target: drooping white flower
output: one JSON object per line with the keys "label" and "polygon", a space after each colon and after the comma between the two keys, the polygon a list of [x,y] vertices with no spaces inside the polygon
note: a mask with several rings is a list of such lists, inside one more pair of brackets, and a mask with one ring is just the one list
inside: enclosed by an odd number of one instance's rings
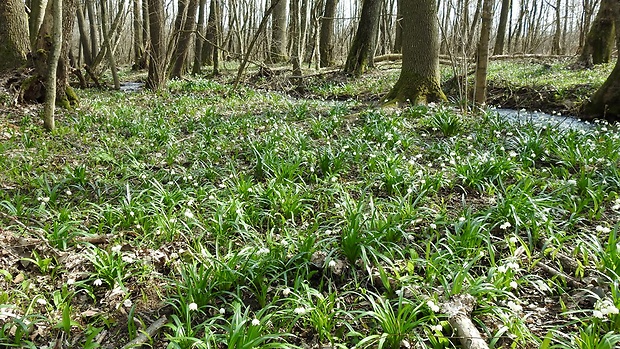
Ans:
{"label": "drooping white flower", "polygon": [[290,295],[291,291],[291,289],[287,287],[282,291],[282,293],[284,297],[288,297]]}
{"label": "drooping white flower", "polygon": [[194,311],[198,309],[198,307],[196,303],[193,302],[188,305],[188,309],[191,311]]}
{"label": "drooping white flower", "polygon": [[131,299],[126,299],[123,303],[124,306],[128,308],[132,306],[133,305],[133,301],[132,303]]}
{"label": "drooping white flower", "polygon": [[190,211],[192,210],[186,209],[184,213],[184,216],[189,219],[192,219],[194,216],[192,212]]}
{"label": "drooping white flower", "polygon": [[294,309],[294,312],[299,315],[304,315],[306,313],[306,309],[302,306],[300,307],[298,307]]}
{"label": "drooping white flower", "polygon": [[428,300],[426,304],[431,310],[432,311],[436,313],[440,311],[439,305],[435,304],[433,300]]}
{"label": "drooping white flower", "polygon": [[260,320],[256,318],[254,318],[251,323],[254,326],[259,326],[260,324]]}
{"label": "drooping white flower", "polygon": [[507,306],[514,312],[519,312],[523,310],[522,306],[518,304],[511,300],[507,302]]}
{"label": "drooping white flower", "polygon": [[98,278],[99,279],[94,280],[93,283],[94,286],[101,286],[103,284],[102,280]]}

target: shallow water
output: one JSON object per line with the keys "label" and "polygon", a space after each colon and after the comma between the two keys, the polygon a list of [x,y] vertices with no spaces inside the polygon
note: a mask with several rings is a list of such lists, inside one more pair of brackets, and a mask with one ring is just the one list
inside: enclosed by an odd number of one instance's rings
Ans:
{"label": "shallow water", "polygon": [[584,130],[591,129],[595,126],[593,123],[570,116],[548,114],[540,111],[532,111],[508,109],[495,109],[492,111],[496,112],[507,120],[513,122],[520,124],[531,124],[566,130],[570,129],[575,130],[583,129]]}
{"label": "shallow water", "polygon": [[143,90],[145,84],[141,82],[125,82],[121,84],[120,89],[123,92],[129,93],[130,92],[137,92]]}

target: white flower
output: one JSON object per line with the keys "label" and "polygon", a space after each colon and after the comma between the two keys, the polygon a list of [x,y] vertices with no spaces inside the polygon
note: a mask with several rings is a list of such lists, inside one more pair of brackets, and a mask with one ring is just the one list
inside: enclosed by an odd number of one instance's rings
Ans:
{"label": "white flower", "polygon": [[259,326],[260,324],[260,320],[259,320],[256,318],[254,318],[251,323],[254,326]]}
{"label": "white flower", "polygon": [[43,298],[38,298],[37,301],[38,304],[42,305],[46,305],[47,303],[47,301]]}
{"label": "white flower", "polygon": [[511,300],[509,302],[508,300],[507,306],[514,312],[518,312],[522,311],[522,306],[518,304],[517,304]]}
{"label": "white flower", "polygon": [[226,311],[225,308],[220,308],[219,311],[220,314],[223,315],[227,312]]}
{"label": "white flower", "polygon": [[429,225],[431,229],[436,229],[437,227],[438,226],[434,223],[432,223]]}
{"label": "white flower", "polygon": [[497,269],[498,272],[501,273],[507,273],[505,272],[509,269],[504,265],[500,265]]}
{"label": "white flower", "polygon": [[511,223],[509,222],[504,222],[504,223],[500,225],[500,229],[505,230],[509,228],[510,226],[511,228]]}
{"label": "white flower", "polygon": [[122,247],[121,245],[116,245],[111,248],[111,251],[115,253],[119,253],[121,251]]}
{"label": "white flower", "polygon": [[431,330],[432,330],[436,332],[442,332],[443,328],[440,324],[436,324],[438,325],[434,325],[430,326]]}
{"label": "white flower", "polygon": [[75,284],[76,280],[73,278],[69,278],[66,283],[67,285],[71,285]]}
{"label": "white flower", "polygon": [[291,291],[291,289],[287,287],[282,291],[282,293],[284,297],[288,297],[290,295]]}
{"label": "white flower", "polygon": [[566,184],[572,186],[576,185],[577,181],[576,183],[576,180],[570,179],[572,180],[568,180],[567,179]]}
{"label": "white flower", "polygon": [[459,217],[458,220],[459,222],[463,222],[467,219],[464,217]]}
{"label": "white flower", "polygon": [[289,242],[285,239],[284,238],[281,242],[281,244],[283,247],[287,247],[289,244]]}
{"label": "white flower", "polygon": [[328,264],[329,268],[333,268],[336,267],[336,261],[334,260],[330,260]]}
{"label": "white flower", "polygon": [[72,194],[71,190],[66,190],[65,193],[67,196],[71,196]]}
{"label": "white flower", "polygon": [[518,242],[518,238],[514,236],[513,236],[509,238],[509,242],[512,244],[516,244]]}
{"label": "white flower", "polygon": [[194,216],[192,212],[188,209],[186,209],[184,213],[184,216],[189,219],[192,219]]}
{"label": "white flower", "polygon": [[191,311],[194,311],[198,309],[198,307],[196,303],[193,302],[188,305],[188,309]]}
{"label": "white flower", "polygon": [[433,302],[433,300],[428,300],[426,304],[432,311],[436,313],[440,311],[440,309],[438,305]]}
{"label": "white flower", "polygon": [[514,289],[518,288],[518,285],[516,281],[511,281],[510,283],[510,287],[512,287]]}
{"label": "white flower", "polygon": [[609,233],[611,231],[610,228],[601,226],[602,225],[597,225],[595,229],[596,229],[597,232],[604,233]]}
{"label": "white flower", "polygon": [[303,307],[298,307],[294,309],[294,312],[299,315],[304,315],[306,313],[306,309]]}
{"label": "white flower", "polygon": [[133,304],[131,300],[132,299],[126,299],[123,303],[124,306],[128,308],[132,306]]}
{"label": "white flower", "polygon": [[40,199],[42,200],[40,201],[44,201],[42,202],[46,203],[50,201],[50,198],[48,197],[44,197]]}
{"label": "white flower", "polygon": [[101,286],[103,284],[102,280],[98,278],[99,279],[94,280],[93,285],[96,286]]}
{"label": "white flower", "polygon": [[259,255],[268,254],[270,252],[269,248],[263,247],[259,249],[256,254]]}
{"label": "white flower", "polygon": [[597,318],[603,319],[604,317],[603,313],[601,311],[597,310],[593,310],[593,311],[592,315]]}
{"label": "white flower", "polygon": [[134,262],[134,259],[132,257],[125,255],[126,256],[122,256],[122,261],[129,264]]}
{"label": "white flower", "polygon": [[131,217],[134,217],[135,215],[134,211],[130,211],[129,214]]}

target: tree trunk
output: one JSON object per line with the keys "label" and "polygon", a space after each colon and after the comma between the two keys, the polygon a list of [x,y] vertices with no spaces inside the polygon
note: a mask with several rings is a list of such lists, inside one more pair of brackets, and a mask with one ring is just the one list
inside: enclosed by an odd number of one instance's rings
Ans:
{"label": "tree trunk", "polygon": [[[620,57],[618,57],[614,68],[610,75],[604,83],[593,96],[585,108],[585,114],[595,116],[601,116],[610,120],[620,120]],[[611,7],[615,17],[615,24],[616,28],[620,28],[620,4],[616,1]],[[620,35],[616,35],[616,46],[620,48]]]}
{"label": "tree trunk", "polygon": [[556,0],[555,6],[553,6],[554,12],[554,26],[555,26],[553,39],[552,40],[552,47],[551,54],[559,55],[562,51],[560,44],[561,44],[561,36],[562,32],[561,19],[561,0]]}
{"label": "tree trunk", "polygon": [[62,5],[62,0],[53,0],[52,11],[52,20],[53,24],[52,35],[52,43],[49,59],[49,72],[46,83],[46,91],[44,111],[44,128],[49,131],[55,130],[55,122],[54,115],[56,96],[56,74],[63,44]]}
{"label": "tree trunk", "polygon": [[187,11],[186,19],[185,19],[173,57],[173,64],[171,72],[171,77],[176,78],[181,78],[184,73],[185,65],[190,44],[193,33],[196,27],[196,12],[198,4],[198,0],[189,0]]}
{"label": "tree trunk", "polygon": [[120,90],[120,83],[119,79],[115,60],[111,43],[110,35],[111,35],[107,28],[107,5],[105,0],[101,0],[101,9],[102,29],[106,53],[106,57],[112,74],[114,86],[115,90]]}
{"label": "tree trunk", "polygon": [[403,32],[410,34],[403,38],[403,60],[401,72],[399,79],[395,85],[385,98],[387,104],[403,104],[410,103],[415,104],[442,101],[446,98],[440,87],[439,62],[439,34],[437,18],[437,0],[418,0],[416,1],[403,1]]}
{"label": "tree trunk", "polygon": [[292,80],[298,91],[303,90],[303,82],[300,55],[301,28],[300,13],[300,7],[299,0],[290,0],[290,40],[292,41],[291,54],[291,61],[293,68],[293,75],[295,76]]}
{"label": "tree trunk", "polygon": [[142,57],[142,64],[144,68],[148,68],[148,64],[149,60],[148,58],[150,55],[150,32],[148,2],[150,0],[142,0],[142,24],[143,22],[142,34],[144,53]]}
{"label": "tree trunk", "polygon": [[217,25],[217,20],[216,16],[217,12],[217,0],[210,0],[210,6],[206,32],[206,42],[203,48],[203,53],[202,53],[204,65],[213,65],[213,54],[216,49],[214,45],[216,41]]}
{"label": "tree trunk", "polygon": [[364,0],[362,7],[361,18],[350,49],[347,58],[343,71],[348,74],[359,76],[364,73],[369,66],[373,67],[373,59],[377,35],[378,31],[381,7],[382,0]]}
{"label": "tree trunk", "polygon": [[91,51],[92,55],[96,55],[99,51],[99,43],[97,27],[96,14],[94,0],[86,0],[87,9],[89,21],[90,33]]}
{"label": "tree trunk", "polygon": [[402,51],[402,35],[403,37],[402,28],[402,11],[403,1],[405,0],[397,0],[397,16],[395,26],[396,28],[394,45],[393,52],[396,53],[401,53]]}
{"label": "tree trunk", "polygon": [[[30,14],[28,17],[29,23],[30,43],[30,47],[34,47],[36,44],[36,40],[38,36],[38,33],[44,18],[47,6],[48,0],[33,0],[30,8],[31,10]],[[15,0],[8,0],[9,4],[10,3]]]}
{"label": "tree trunk", "polygon": [[151,46],[151,50],[148,75],[146,84],[149,89],[156,91],[165,86],[166,80],[166,51],[164,42],[164,7],[163,0],[148,0]]}
{"label": "tree trunk", "polygon": [[144,51],[143,40],[143,33],[142,29],[143,25],[142,16],[142,8],[140,0],[133,0],[133,29],[134,62],[132,69],[137,70],[144,69],[145,67]]}
{"label": "tree trunk", "polygon": [[512,5],[512,0],[502,0],[499,24],[498,24],[496,41],[495,42],[493,54],[496,55],[500,55],[504,54],[504,45],[509,12]]}
{"label": "tree trunk", "polygon": [[287,57],[286,49],[287,45],[286,25],[287,19],[286,13],[287,7],[287,1],[279,1],[275,7],[272,15],[271,44],[269,59],[271,63],[280,63],[286,61]]}
{"label": "tree trunk", "polygon": [[10,70],[21,66],[26,63],[26,57],[29,50],[28,21],[23,1],[19,0],[2,0],[0,3],[0,58],[0,72]]}
{"label": "tree trunk", "polygon": [[321,21],[319,44],[320,67],[326,67],[334,65],[334,54],[333,50],[334,46],[333,40],[334,32],[334,18],[336,15],[338,0],[326,0],[325,7]]}
{"label": "tree trunk", "polygon": [[578,62],[587,67],[589,67],[595,64],[607,63],[610,61],[614,43],[615,22],[614,9],[618,0],[601,0],[600,8],[587,36],[580,55]]}
{"label": "tree trunk", "polygon": [[475,79],[475,95],[474,99],[477,104],[482,105],[486,103],[487,83],[487,74],[489,50],[490,35],[493,18],[493,0],[484,0],[482,12],[482,16],[481,31],[478,45],[477,54],[476,81]]}
{"label": "tree trunk", "polygon": [[78,22],[78,27],[80,35],[80,42],[84,57],[85,64],[89,66],[92,65],[93,59],[90,42],[89,41],[88,32],[87,34],[85,19],[83,11],[79,2],[78,1],[76,11]]}
{"label": "tree trunk", "polygon": [[197,29],[197,33],[195,42],[194,65],[193,63],[192,74],[198,74],[201,72],[202,64],[202,52],[204,40],[203,40],[205,33],[205,24],[206,0],[200,0],[199,4]]}

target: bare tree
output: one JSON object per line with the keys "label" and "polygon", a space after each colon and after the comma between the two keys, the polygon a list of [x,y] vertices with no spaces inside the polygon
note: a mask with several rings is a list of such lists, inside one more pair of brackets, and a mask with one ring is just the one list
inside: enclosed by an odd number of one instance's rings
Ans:
{"label": "bare tree", "polygon": [[52,34],[52,40],[49,59],[49,72],[46,83],[46,91],[44,113],[44,128],[49,131],[55,130],[55,119],[54,114],[56,98],[56,73],[62,49],[62,38],[63,34],[62,21],[62,0],[53,0],[51,8],[51,13],[53,25]]}
{"label": "bare tree", "polygon": [[484,0],[482,12],[482,16],[481,31],[478,45],[477,54],[476,80],[475,83],[475,94],[474,99],[476,103],[481,105],[486,102],[487,82],[487,74],[489,50],[490,35],[493,17],[493,0]]}
{"label": "bare tree", "polygon": [[0,2],[0,58],[0,72],[19,67],[26,63],[26,56],[29,51],[29,43],[27,15],[24,9],[23,1],[19,0],[6,0]]}
{"label": "bare tree", "polygon": [[346,73],[358,76],[365,72],[368,67],[372,67],[377,35],[378,32],[381,7],[382,0],[364,0],[362,7],[361,17],[350,49],[347,58],[343,71]]}

